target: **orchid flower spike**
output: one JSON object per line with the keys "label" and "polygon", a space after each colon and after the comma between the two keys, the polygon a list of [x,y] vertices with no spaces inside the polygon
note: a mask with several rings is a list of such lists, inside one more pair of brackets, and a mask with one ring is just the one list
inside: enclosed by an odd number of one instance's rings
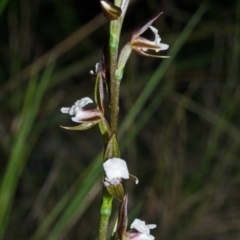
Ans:
{"label": "orchid flower spike", "polygon": [[[144,25],[144,26],[133,33],[130,39],[130,45],[132,49],[133,49],[139,54],[144,56],[162,58],[169,58],[169,56],[162,56],[149,54],[148,55],[147,50],[154,50],[157,52],[161,51],[162,50],[166,50],[170,47],[169,46],[168,44],[161,43],[161,39],[158,33],[158,30],[152,26],[151,27],[152,23],[163,13],[160,13],[154,17]],[[145,32],[149,27],[154,34],[155,36],[154,42],[147,39],[140,36],[143,32]]]}
{"label": "orchid flower spike", "polygon": [[85,97],[81,99],[76,101],[74,105],[70,108],[66,107],[61,108],[61,112],[64,113],[71,115],[76,115],[70,119],[75,122],[82,123],[87,122],[91,122],[101,120],[102,116],[102,113],[97,108],[89,109],[84,109],[85,106],[91,103],[93,103],[92,99],[89,98],[89,97]]}
{"label": "orchid flower spike", "polygon": [[154,236],[150,235],[150,229],[152,229],[156,228],[156,225],[154,224],[150,224],[146,225],[145,222],[138,219],[135,219],[133,223],[131,224],[130,228],[133,229],[125,233],[126,239],[127,240],[154,240],[155,238]]}

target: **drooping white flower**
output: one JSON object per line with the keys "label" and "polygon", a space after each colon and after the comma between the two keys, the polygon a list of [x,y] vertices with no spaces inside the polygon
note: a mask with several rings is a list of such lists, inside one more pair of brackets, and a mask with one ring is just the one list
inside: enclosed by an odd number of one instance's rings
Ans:
{"label": "drooping white flower", "polygon": [[154,224],[150,224],[146,225],[145,222],[138,219],[135,219],[133,223],[131,224],[130,228],[132,229],[134,229],[127,232],[126,233],[126,239],[129,240],[154,240],[155,238],[154,236],[150,235],[150,229],[152,229],[156,228],[156,225]]}
{"label": "drooping white flower", "polygon": [[76,101],[74,105],[70,108],[65,107],[61,108],[61,112],[64,113],[71,115],[75,115],[75,117],[71,117],[72,121],[81,123],[86,122],[97,120],[101,119],[101,114],[99,110],[95,108],[91,109],[83,109],[85,106],[91,103],[93,103],[92,99],[89,98],[89,97],[85,97],[81,99]]}
{"label": "drooping white flower", "polygon": [[107,161],[103,163],[103,167],[105,171],[106,175],[104,183],[105,186],[114,185],[118,185],[121,181],[122,178],[127,179],[129,179],[129,174],[126,162],[123,160],[119,158],[111,158],[113,159],[108,159]]}

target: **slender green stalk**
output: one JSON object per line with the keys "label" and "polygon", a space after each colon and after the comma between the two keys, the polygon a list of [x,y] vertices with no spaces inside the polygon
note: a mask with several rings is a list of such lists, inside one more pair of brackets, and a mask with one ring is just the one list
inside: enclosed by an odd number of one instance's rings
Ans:
{"label": "slender green stalk", "polygon": [[118,58],[118,51],[120,36],[122,25],[130,0],[115,0],[115,5],[121,7],[122,12],[121,16],[117,19],[110,22],[110,29],[109,48],[110,80],[110,101],[111,101],[110,105],[111,109],[110,108],[111,126],[111,132],[116,134],[117,136],[118,123],[119,101],[119,97],[120,83],[121,79],[119,79],[116,77]]}
{"label": "slender green stalk", "polygon": [[11,210],[12,204],[14,199],[14,195],[18,182],[27,159],[26,158],[26,151],[24,147],[26,143],[27,139],[31,133],[32,127],[38,110],[44,94],[47,88],[49,81],[51,78],[54,66],[52,63],[45,71],[38,85],[38,75],[33,74],[28,86],[21,117],[21,123],[18,131],[16,134],[16,139],[12,149],[11,155],[0,187],[0,239],[2,239],[4,235],[5,230]]}
{"label": "slender green stalk", "polygon": [[110,29],[109,50],[110,70],[110,96],[111,106],[110,104],[111,110],[111,132],[117,132],[118,120],[118,113],[119,97],[119,93],[120,83],[116,78],[117,63],[118,53],[118,48],[120,35],[121,25],[119,19],[115,20],[110,22]]}
{"label": "slender green stalk", "polygon": [[[115,0],[115,5],[122,8],[122,12],[121,16],[117,19],[110,22],[110,27],[109,50],[109,58],[110,80],[110,123],[111,133],[117,135],[118,123],[119,102],[120,80],[116,78],[117,65],[118,61],[118,52],[121,29],[123,21],[129,2],[129,0]],[[103,190],[103,197],[101,209],[100,225],[99,230],[99,240],[106,240],[107,234],[108,224],[112,209],[112,202],[113,198],[108,192],[105,187]]]}
{"label": "slender green stalk", "polygon": [[112,202],[113,198],[108,192],[106,188],[104,188],[103,193],[103,201],[102,203],[100,212],[101,212],[100,224],[99,233],[99,240],[107,239],[106,238],[107,236],[108,224],[112,209]]}

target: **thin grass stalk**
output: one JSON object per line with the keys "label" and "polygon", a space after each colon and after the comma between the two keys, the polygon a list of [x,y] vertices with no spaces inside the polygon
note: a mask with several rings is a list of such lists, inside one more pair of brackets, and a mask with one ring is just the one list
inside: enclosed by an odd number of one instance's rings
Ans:
{"label": "thin grass stalk", "polygon": [[0,16],[1,16],[3,12],[6,7],[9,0],[1,0],[0,3]]}
{"label": "thin grass stalk", "polygon": [[29,135],[31,131],[33,124],[35,118],[48,83],[51,77],[54,65],[52,63],[45,71],[41,79],[39,84],[37,84],[38,77],[35,73],[29,84],[26,95],[21,117],[21,121],[18,132],[16,134],[16,139],[12,149],[12,152],[8,162],[1,186],[0,191],[0,206],[1,204],[0,213],[0,239],[3,239],[5,229],[7,224],[13,201],[14,194],[16,190],[17,184],[27,159],[25,157],[26,152],[24,146]]}

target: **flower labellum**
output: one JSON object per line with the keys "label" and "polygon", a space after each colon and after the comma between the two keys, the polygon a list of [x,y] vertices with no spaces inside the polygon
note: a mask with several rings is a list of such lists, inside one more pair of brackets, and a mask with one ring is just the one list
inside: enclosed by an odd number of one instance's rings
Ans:
{"label": "flower labellum", "polygon": [[129,179],[129,174],[126,162],[123,160],[119,158],[112,158],[103,163],[103,167],[105,171],[106,175],[104,183],[105,186],[114,185],[116,186],[117,185],[121,183],[121,179],[123,178],[125,179]]}
{"label": "flower labellum", "polygon": [[156,226],[155,224],[151,224],[147,225],[146,226],[145,221],[142,221],[138,219],[135,219],[133,223],[131,224],[130,228],[134,230],[127,231],[125,235],[126,235],[126,240],[154,240],[155,238],[154,236],[150,235],[150,229],[152,229],[156,228]]}
{"label": "flower labellum", "polygon": [[92,99],[88,98],[90,97],[86,97],[76,101],[74,105],[70,108],[66,108],[66,107],[61,108],[61,112],[64,113],[71,115],[75,115],[76,116],[72,117],[72,121],[80,123],[97,121],[101,120],[102,116],[101,112],[96,108],[90,109],[83,109],[85,106],[91,103],[93,103]]}
{"label": "flower labellum", "polygon": [[[150,50],[154,50],[157,52],[161,51],[162,50],[166,50],[170,47],[169,46],[168,44],[161,43],[161,39],[158,33],[158,30],[150,25],[163,13],[159,13],[144,25],[144,26],[133,33],[130,39],[130,44],[132,48],[133,49],[139,54],[145,56],[161,58],[167,58],[170,56],[162,56],[149,54],[145,51]],[[151,41],[147,39],[140,36],[143,32],[144,32],[149,28],[154,33],[155,37],[154,41]]]}

